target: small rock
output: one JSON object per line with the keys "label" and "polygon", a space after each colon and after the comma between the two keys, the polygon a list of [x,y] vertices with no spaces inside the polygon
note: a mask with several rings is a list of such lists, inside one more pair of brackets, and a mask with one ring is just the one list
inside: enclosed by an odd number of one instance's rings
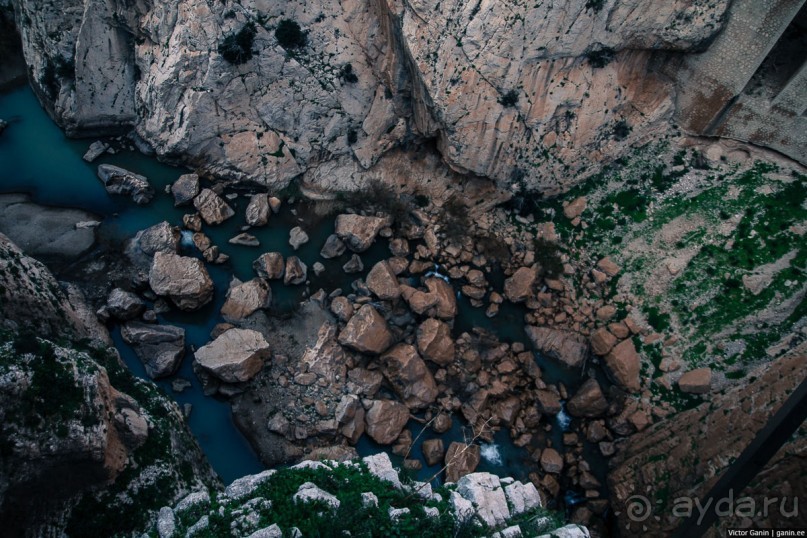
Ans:
{"label": "small rock", "polygon": [[444,445],[442,439],[436,438],[438,439],[428,439],[424,441],[421,447],[427,465],[432,466],[437,464],[443,460],[444,456]]}
{"label": "small rock", "polygon": [[680,377],[678,381],[678,385],[681,391],[694,394],[707,394],[711,389],[712,372],[710,368],[701,368],[687,372]]}
{"label": "small rock", "polygon": [[257,227],[267,225],[270,213],[270,208],[268,198],[266,194],[256,194],[251,196],[250,200],[245,211],[245,218],[248,225]]}
{"label": "small rock", "polygon": [[[83,156],[83,160],[87,162],[92,162],[100,156],[109,149],[109,145],[101,141],[95,141],[90,145],[88,149]],[[0,133],[5,127],[5,122],[2,120],[0,120]]]}
{"label": "small rock", "polygon": [[331,259],[341,255],[346,251],[346,246],[338,236],[333,234],[327,238],[325,243],[320,252],[320,256],[326,259]]}
{"label": "small rock", "polygon": [[609,277],[614,277],[620,272],[621,268],[612,261],[609,257],[605,257],[598,261],[596,265],[598,269],[604,273]]}
{"label": "small rock", "polygon": [[154,190],[149,183],[146,177],[134,173],[119,167],[106,164],[98,165],[97,174],[104,185],[106,190],[111,194],[118,194],[131,196],[135,203],[141,205],[149,203],[155,194]]}
{"label": "small rock", "polygon": [[134,319],[141,315],[145,311],[146,305],[136,294],[115,287],[110,293],[107,299],[106,306],[108,313],[113,317],[122,321],[126,321]]}
{"label": "small rock", "polygon": [[258,247],[260,244],[259,240],[254,236],[245,232],[243,232],[228,240],[228,243],[241,246],[254,247]]}
{"label": "small rock", "polygon": [[203,220],[209,225],[217,225],[232,217],[235,213],[231,207],[220,197],[210,189],[203,189],[194,199],[193,203]]}
{"label": "small rock", "polygon": [[200,187],[199,176],[194,173],[182,175],[171,185],[171,193],[174,199],[174,205],[178,206],[189,205],[200,192]]}
{"label": "small rock", "polygon": [[586,207],[587,200],[585,196],[582,196],[575,199],[563,207],[563,211],[564,215],[570,220],[576,219],[578,217],[583,213]]}
{"label": "small rock", "polygon": [[304,283],[307,277],[307,266],[296,256],[290,256],[286,261],[285,269],[284,284],[289,285],[298,285]]}
{"label": "small rock", "polygon": [[475,444],[468,445],[464,443],[456,442],[451,442],[445,456],[446,474],[446,482],[456,482],[462,477],[474,471],[480,462],[481,456],[480,446]]}
{"label": "small rock", "polygon": [[542,467],[546,472],[558,474],[563,470],[563,459],[555,449],[551,448],[545,448],[542,452],[540,462]]}
{"label": "small rock", "polygon": [[278,252],[270,252],[262,255],[253,262],[253,269],[260,277],[271,280],[283,278],[285,271],[285,263],[282,254]]}
{"label": "small rock", "polygon": [[289,244],[296,250],[302,245],[309,241],[309,236],[301,227],[297,226],[290,230]]}
{"label": "small rock", "polygon": [[323,490],[311,482],[306,482],[300,486],[292,498],[295,503],[307,504],[312,502],[323,503],[333,510],[339,509],[340,501],[333,495]]}

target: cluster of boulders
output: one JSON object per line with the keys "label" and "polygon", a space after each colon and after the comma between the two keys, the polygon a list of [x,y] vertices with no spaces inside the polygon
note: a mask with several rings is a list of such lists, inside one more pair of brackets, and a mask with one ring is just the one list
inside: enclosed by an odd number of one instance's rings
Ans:
{"label": "cluster of boulders", "polygon": [[[330,473],[342,466],[347,466],[357,473],[368,473],[423,504],[423,516],[418,516],[408,507],[387,506],[385,516],[392,522],[411,517],[438,518],[448,512],[456,527],[469,523],[490,530],[494,538],[518,538],[526,534],[539,537],[586,538],[590,536],[587,528],[572,524],[557,528],[550,517],[538,514],[520,525],[514,522],[515,518],[535,511],[543,506],[538,491],[531,483],[524,484],[509,477],[503,478],[487,473],[472,473],[435,491],[428,482],[404,483],[386,453],[381,453],[355,461],[304,461],[285,471],[288,476],[300,471]],[[193,536],[210,532],[211,517],[225,517],[233,536],[253,538],[279,538],[283,536],[303,536],[295,526],[283,528],[277,523],[271,523],[271,507],[281,500],[271,495],[280,488],[260,489],[265,485],[281,479],[275,469],[239,478],[214,498],[205,490],[190,494],[173,507],[166,506],[160,510],[155,529],[159,537]],[[339,491],[327,491],[312,481],[302,483],[291,496],[293,505],[302,509],[315,502],[318,508],[335,514],[350,495],[358,495],[364,510],[381,509],[377,491],[350,492],[352,484],[347,479]],[[187,517],[189,513],[199,514],[191,518]]]}
{"label": "cluster of boulders", "polygon": [[[336,457],[355,457],[354,446],[363,434],[405,458],[404,465],[417,470],[422,464],[412,451],[414,436],[408,426],[414,418],[438,435],[449,430],[458,416],[469,426],[469,439],[446,446],[439,438],[422,443],[422,457],[430,464],[443,463],[448,480],[456,481],[475,470],[480,461],[480,441],[491,441],[498,430],[508,431],[516,446],[524,447],[536,465],[529,479],[548,500],[571,486],[583,492],[586,502],[577,506],[573,520],[584,525],[609,507],[586,445],[594,445],[604,458],[615,454],[615,440],[646,428],[666,412],[650,405],[635,342],[647,342],[648,330],[630,315],[617,317],[617,309],[603,298],[621,269],[607,257],[584,269],[561,254],[562,272],[550,275],[540,262],[545,253],[531,239],[535,231],[550,243],[556,239],[551,223],[523,228],[483,219],[475,223],[499,238],[509,257],[497,256],[505,277],[500,290],[489,281],[494,269],[489,246],[475,242],[473,236],[449,237],[443,228],[440,208],[412,209],[409,220],[401,223],[382,213],[342,213],[335,218],[335,232],[321,245],[320,256],[325,261],[349,254],[345,273],[363,273],[363,256],[380,236],[388,240],[390,256],[369,266],[365,276],[355,279],[348,290],[315,291],[292,319],[278,320],[264,315],[272,301],[271,280],[291,286],[311,284],[308,267],[298,256],[266,251],[254,260],[255,277],[245,283],[233,278],[220,313],[224,321],[215,327],[209,343],[196,350],[194,367],[207,393],[231,397],[236,421],[268,463],[290,462],[315,453]],[[196,311],[211,300],[214,288],[201,259],[179,255],[179,230],[163,222],[138,234],[128,250],[148,272],[146,281],[154,309],[125,304],[123,289],[110,296],[104,314],[124,322],[124,338],[133,344],[153,377],[172,374],[181,358],[179,331],[150,325],[156,309],[173,307]],[[184,175],[170,188],[177,204],[192,204],[197,211],[182,220],[206,262],[220,263],[226,259],[201,231],[202,225],[217,225],[235,215],[220,187],[201,188],[197,175]],[[526,341],[506,343],[479,327],[456,335],[459,294],[494,318],[506,302],[523,306]],[[529,346],[581,376],[579,384],[548,383]],[[245,209],[249,226],[264,225],[281,202],[264,194],[254,194]],[[289,243],[295,250],[310,240],[307,233],[298,226],[290,232]],[[693,392],[702,391],[704,373],[693,373],[680,384]],[[230,242],[254,245],[246,231]],[[312,265],[316,275],[325,270],[322,261]],[[601,364],[605,376],[594,376],[595,364]],[[575,419],[566,431],[563,414]],[[550,434],[556,428],[565,428],[561,436]],[[581,209],[574,201],[570,214]]]}

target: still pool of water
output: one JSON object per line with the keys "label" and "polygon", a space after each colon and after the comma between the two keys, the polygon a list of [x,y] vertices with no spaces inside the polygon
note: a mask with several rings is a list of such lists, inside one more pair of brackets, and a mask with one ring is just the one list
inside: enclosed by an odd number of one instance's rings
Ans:
{"label": "still pool of water", "polygon": [[[174,208],[172,197],[163,190],[186,170],[163,164],[136,151],[124,150],[114,155],[105,154],[92,164],[83,161],[82,157],[91,140],[69,140],[45,113],[28,87],[24,86],[0,95],[0,117],[11,123],[0,139],[0,193],[27,192],[40,204],[83,208],[103,218],[98,234],[120,246],[138,231],[164,220],[178,226],[189,208]],[[218,227],[206,227],[205,231],[219,248],[231,257],[227,265],[207,266],[215,286],[214,301],[196,313],[170,312],[159,317],[161,322],[184,327],[187,345],[197,348],[208,341],[211,328],[221,320],[218,314],[231,278],[245,280],[255,277],[251,264],[260,253],[274,250],[288,255],[297,254],[309,267],[310,287],[272,284],[274,307],[284,310],[300,301],[305,295],[322,287],[328,291],[340,286],[347,292],[351,281],[364,275],[375,262],[389,256],[387,240],[379,240],[362,258],[366,269],[360,274],[345,275],[341,268],[349,255],[328,261],[319,257],[319,250],[333,229],[333,218],[312,218],[310,208],[302,203],[284,206],[280,214],[271,217],[268,226],[249,230],[262,244],[257,248],[231,245],[226,241],[240,232],[245,223],[244,212],[248,198],[241,196],[229,201],[237,215]],[[181,405],[189,402],[193,407],[189,425],[213,467],[227,483],[241,476],[259,471],[264,467],[245,439],[233,424],[228,403],[204,395],[192,369],[192,357],[189,352],[176,375],[190,381],[192,386],[181,393],[174,393],[170,387],[172,378],[158,381],[158,385]],[[454,337],[477,326],[493,332],[503,341],[528,342],[523,330],[524,305],[503,304],[498,317],[486,318],[484,308],[473,308],[465,297],[459,297],[460,312],[454,330]],[[148,206],[136,206],[128,198],[108,195],[95,174],[99,163],[113,164],[147,176],[158,194]],[[525,480],[528,456],[525,450],[514,447],[506,431],[499,431],[492,445],[486,447],[480,469]],[[547,383],[563,382],[571,389],[577,385],[579,373],[566,370],[554,362],[535,355]],[[134,374],[145,378],[144,368],[133,352],[121,339],[119,328],[113,326],[113,339],[123,358]],[[311,240],[295,252],[288,243],[289,229],[302,225]],[[462,440],[467,436],[458,417],[451,431],[441,436],[446,447],[454,440]],[[362,456],[390,448],[378,446],[365,436],[356,448]],[[424,463],[421,452],[422,441],[438,436],[430,431],[419,437],[410,453]],[[327,267],[321,278],[314,277],[311,267],[318,260]],[[426,466],[417,476],[421,479],[428,478],[440,469]],[[413,420],[410,426],[415,437],[421,433],[422,426]],[[198,256],[193,247],[185,245],[185,254]],[[561,428],[555,428],[557,438]]]}

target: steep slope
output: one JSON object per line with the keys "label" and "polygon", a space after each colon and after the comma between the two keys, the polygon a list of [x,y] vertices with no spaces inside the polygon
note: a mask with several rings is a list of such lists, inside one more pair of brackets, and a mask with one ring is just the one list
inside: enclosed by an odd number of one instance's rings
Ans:
{"label": "steep slope", "polygon": [[218,482],[184,423],[180,410],[151,384],[134,378],[123,366],[116,352],[105,344],[106,329],[98,325],[93,316],[81,316],[88,311],[79,293],[67,295],[44,266],[20,252],[5,236],[0,236],[0,423],[0,524],[5,535],[49,535],[66,531],[70,536],[107,535],[130,532],[143,526],[166,499],[176,499],[199,487],[217,487]]}

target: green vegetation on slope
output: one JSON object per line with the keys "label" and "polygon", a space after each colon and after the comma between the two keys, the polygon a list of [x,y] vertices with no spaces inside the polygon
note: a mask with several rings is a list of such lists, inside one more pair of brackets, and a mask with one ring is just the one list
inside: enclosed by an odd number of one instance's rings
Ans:
{"label": "green vegetation on slope", "polygon": [[[336,465],[332,469],[294,468],[280,469],[250,494],[248,499],[231,500],[221,496],[212,498],[212,506],[198,506],[179,514],[176,535],[181,536],[204,516],[208,515],[208,527],[194,536],[213,538],[228,535],[242,524],[244,514],[249,513],[249,527],[259,529],[275,524],[286,532],[295,527],[306,537],[376,536],[393,537],[465,537],[488,536],[491,531],[471,523],[457,526],[449,508],[448,499],[451,491],[444,486],[434,490],[442,496],[442,501],[420,499],[418,495],[397,489],[390,483],[371,474],[362,462],[348,462]],[[510,519],[508,525],[520,525],[527,536],[558,528],[562,524],[555,514],[540,508]],[[300,486],[308,481],[335,496],[340,502],[338,509],[332,510],[324,502],[297,505],[292,498]],[[363,506],[361,494],[366,492],[375,493],[379,505]],[[410,511],[394,520],[389,516],[389,508],[406,508]],[[429,517],[425,511],[426,506],[440,511],[437,517]]]}
{"label": "green vegetation on slope", "polygon": [[[610,297],[620,306],[632,305],[633,312],[664,337],[677,336],[677,342],[664,346],[665,356],[683,360],[686,369],[705,365],[724,372],[728,379],[740,379],[749,366],[781,351],[770,348],[788,337],[791,346],[805,337],[798,329],[804,324],[807,257],[804,236],[807,226],[807,176],[781,170],[773,164],[757,162],[749,165],[724,164],[711,169],[697,150],[683,150],[673,154],[665,144],[638,149],[630,159],[624,158],[560,198],[538,201],[533,208],[538,221],[554,220],[562,245],[585,267],[608,255],[623,267],[623,272]],[[563,216],[563,202],[580,196],[586,196],[587,204],[578,228]],[[658,358],[648,361],[658,369],[662,354],[645,345],[644,357],[656,352]]]}

